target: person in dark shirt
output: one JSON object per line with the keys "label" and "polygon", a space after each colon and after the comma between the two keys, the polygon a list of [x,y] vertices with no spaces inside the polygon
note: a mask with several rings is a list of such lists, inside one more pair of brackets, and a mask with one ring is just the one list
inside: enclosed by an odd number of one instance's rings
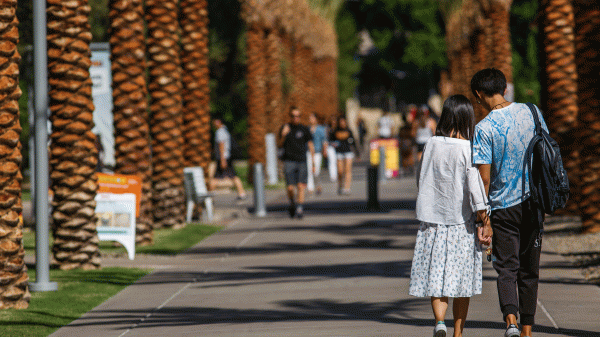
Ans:
{"label": "person in dark shirt", "polygon": [[[291,122],[283,125],[279,133],[280,139],[280,144],[283,148],[283,153],[284,169],[287,188],[287,192],[290,203],[289,211],[290,217],[302,218],[303,214],[303,206],[307,181],[307,150],[312,158],[312,163],[315,163],[314,156],[314,147],[310,130],[307,126],[300,124],[301,116],[300,110],[294,106],[290,110]],[[314,171],[314,165],[311,169]]]}
{"label": "person in dark shirt", "polygon": [[337,141],[336,151],[337,161],[338,183],[339,186],[338,191],[339,194],[344,194],[349,195],[351,191],[352,169],[353,158],[354,158],[356,152],[358,152],[355,139],[350,129],[348,127],[346,117],[339,117],[337,124],[337,128],[332,132],[332,140]]}

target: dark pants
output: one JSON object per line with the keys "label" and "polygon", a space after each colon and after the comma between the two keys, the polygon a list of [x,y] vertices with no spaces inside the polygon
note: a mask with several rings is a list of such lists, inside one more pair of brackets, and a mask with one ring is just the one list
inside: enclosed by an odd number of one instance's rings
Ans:
{"label": "dark pants", "polygon": [[500,305],[504,318],[511,313],[517,316],[521,315],[520,322],[524,325],[533,325],[536,311],[539,274],[539,264],[541,249],[543,229],[543,213],[528,199],[520,204],[504,209],[492,211],[491,218],[493,232],[493,250],[496,260],[493,265],[498,274],[497,285]]}

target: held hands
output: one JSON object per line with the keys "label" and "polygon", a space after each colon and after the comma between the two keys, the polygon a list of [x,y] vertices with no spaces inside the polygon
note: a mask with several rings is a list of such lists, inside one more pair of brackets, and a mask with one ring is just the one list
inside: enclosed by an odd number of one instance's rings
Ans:
{"label": "held hands", "polygon": [[492,241],[493,231],[491,225],[490,219],[485,210],[477,211],[478,217],[483,221],[483,226],[477,227],[478,238],[481,243],[488,246],[491,245]]}

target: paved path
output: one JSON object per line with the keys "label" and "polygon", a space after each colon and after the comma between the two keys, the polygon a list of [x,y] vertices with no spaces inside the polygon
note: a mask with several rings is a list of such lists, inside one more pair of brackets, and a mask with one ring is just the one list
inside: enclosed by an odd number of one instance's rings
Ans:
{"label": "paved path", "polygon": [[[228,222],[222,231],[175,258],[155,258],[141,257],[135,261],[136,265],[155,267],[155,271],[51,336],[395,336],[431,336],[433,322],[429,300],[407,296],[412,254],[417,226],[414,217],[414,201],[416,194],[414,178],[394,179],[381,184],[380,193],[383,209],[380,213],[366,211],[365,169],[358,166],[352,196],[337,196],[333,183],[326,183],[324,194],[308,199],[305,218],[301,220],[287,218],[284,194],[280,191],[269,191],[269,206],[267,218],[242,217]],[[600,288],[585,284],[577,269],[570,268],[560,256],[544,254],[541,273],[540,299],[535,336],[600,336]],[[484,262],[484,294],[472,298],[465,336],[502,336],[504,331],[495,288],[495,273],[488,262]],[[104,265],[128,265],[127,260],[104,260]],[[449,312],[446,321],[452,322]]]}

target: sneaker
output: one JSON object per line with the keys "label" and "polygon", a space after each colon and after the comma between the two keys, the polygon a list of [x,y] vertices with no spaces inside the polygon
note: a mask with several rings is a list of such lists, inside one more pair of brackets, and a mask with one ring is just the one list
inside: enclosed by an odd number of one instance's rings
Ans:
{"label": "sneaker", "polygon": [[238,201],[242,201],[246,199],[247,197],[247,196],[245,193],[244,195],[240,195],[236,197],[237,202]]}
{"label": "sneaker", "polygon": [[349,189],[344,189],[342,192],[343,195],[351,195],[351,190]]}
{"label": "sneaker", "polygon": [[295,210],[295,214],[296,218],[301,219],[303,218],[303,210],[302,206],[297,206]]}
{"label": "sneaker", "polygon": [[296,214],[296,207],[294,205],[290,205],[288,209],[288,210],[290,217],[290,218],[294,218],[294,217]]}
{"label": "sneaker", "polygon": [[506,330],[504,336],[507,337],[520,337],[520,332],[517,326],[513,324],[510,324]]}
{"label": "sneaker", "polygon": [[442,321],[438,321],[434,329],[434,333],[433,336],[436,337],[446,337],[447,333],[447,329],[445,323]]}

